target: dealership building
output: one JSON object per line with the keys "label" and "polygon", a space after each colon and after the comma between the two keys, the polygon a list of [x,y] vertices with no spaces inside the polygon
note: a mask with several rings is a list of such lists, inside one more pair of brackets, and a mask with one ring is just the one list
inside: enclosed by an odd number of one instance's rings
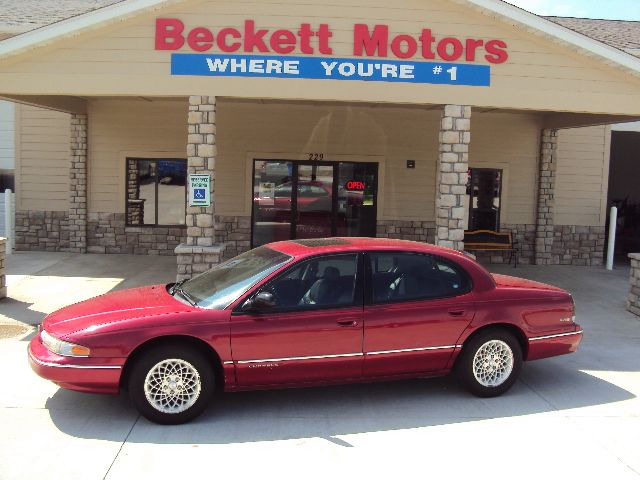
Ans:
{"label": "dealership building", "polygon": [[[377,236],[422,241],[463,249],[465,230],[510,231],[518,243],[522,263],[602,265],[608,206],[618,204],[629,222],[635,215],[640,175],[634,157],[639,142],[640,98],[640,23],[539,17],[499,0],[416,0],[345,2],[338,5],[293,0],[240,2],[220,0],[125,0],[0,41],[0,98],[0,114],[12,120],[0,123],[11,146],[0,150],[15,161],[3,163],[4,172],[12,170],[16,194],[15,245],[18,250],[177,255],[178,277],[188,277],[254,246],[281,239],[338,236]],[[628,249],[634,249],[635,227],[628,226]],[[620,166],[613,170],[612,152],[618,152]]]}

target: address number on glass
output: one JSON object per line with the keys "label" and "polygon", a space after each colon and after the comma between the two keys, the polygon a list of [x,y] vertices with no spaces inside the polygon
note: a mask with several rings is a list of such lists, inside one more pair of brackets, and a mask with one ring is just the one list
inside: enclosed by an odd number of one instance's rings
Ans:
{"label": "address number on glass", "polygon": [[308,153],[308,160],[311,161],[322,161],[324,157],[323,153]]}

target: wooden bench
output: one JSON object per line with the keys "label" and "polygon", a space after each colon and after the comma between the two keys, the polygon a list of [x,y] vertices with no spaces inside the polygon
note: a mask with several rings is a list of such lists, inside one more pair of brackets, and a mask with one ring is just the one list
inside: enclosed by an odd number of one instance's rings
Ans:
{"label": "wooden bench", "polygon": [[511,232],[499,232],[488,230],[477,230],[473,231],[465,231],[464,238],[464,247],[466,251],[473,252],[490,252],[494,251],[509,252],[509,264],[511,264],[511,260],[514,259],[514,268],[516,268],[518,263],[518,256],[519,250],[517,246],[517,242],[513,241]]}

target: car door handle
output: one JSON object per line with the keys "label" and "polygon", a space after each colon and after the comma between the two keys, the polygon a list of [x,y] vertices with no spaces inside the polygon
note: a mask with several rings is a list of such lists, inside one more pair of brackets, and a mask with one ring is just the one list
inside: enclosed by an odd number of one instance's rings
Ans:
{"label": "car door handle", "polygon": [[459,317],[464,316],[465,312],[464,310],[452,309],[453,310],[449,310],[448,312],[450,316]]}
{"label": "car door handle", "polygon": [[341,320],[338,320],[337,323],[339,326],[346,327],[353,326],[357,326],[358,324],[357,320],[351,319],[345,319]]}

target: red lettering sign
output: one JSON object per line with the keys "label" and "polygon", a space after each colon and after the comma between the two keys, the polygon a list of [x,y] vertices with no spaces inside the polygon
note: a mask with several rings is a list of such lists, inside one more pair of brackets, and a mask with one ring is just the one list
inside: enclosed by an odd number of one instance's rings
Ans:
{"label": "red lettering sign", "polygon": [[[184,23],[176,18],[156,18],[155,43],[156,50],[178,50],[187,45],[192,51],[203,52],[215,49],[225,53],[237,52],[240,48],[247,53],[266,53],[289,54],[297,52],[307,55],[332,55],[333,51],[330,44],[333,34],[327,23],[319,24],[317,28],[308,23],[300,23],[298,30],[280,29],[272,31],[267,28],[259,28],[254,20],[245,20],[242,28],[226,27],[220,29],[216,32],[206,27],[196,26],[186,31]],[[405,34],[391,35],[388,25],[370,25],[358,23],[353,26],[353,55],[357,57],[387,57],[391,55],[400,59],[407,59],[419,56],[427,60],[440,60],[454,62],[463,60],[467,62],[485,61],[494,64],[505,63],[509,57],[506,42],[498,39],[484,40],[480,39],[449,37],[438,38],[431,29],[426,28],[416,35]]]}
{"label": "red lettering sign", "polygon": [[364,191],[365,190],[365,186],[364,182],[358,181],[349,181],[345,183],[345,188],[348,190]]}

